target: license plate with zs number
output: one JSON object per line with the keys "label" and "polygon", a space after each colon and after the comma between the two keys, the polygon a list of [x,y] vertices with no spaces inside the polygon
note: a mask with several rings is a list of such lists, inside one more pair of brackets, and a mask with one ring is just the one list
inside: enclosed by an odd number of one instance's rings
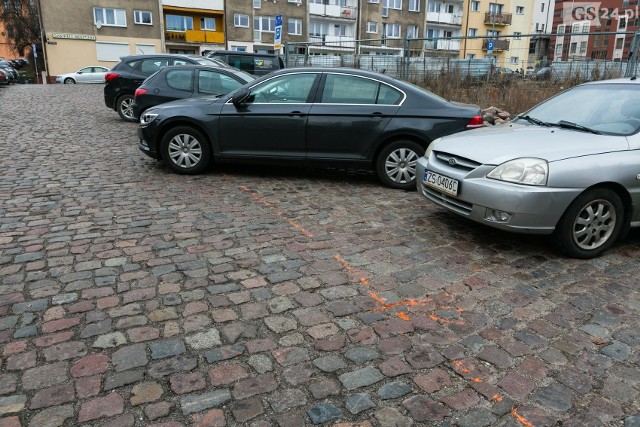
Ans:
{"label": "license plate with zs number", "polygon": [[424,179],[423,180],[424,184],[428,186],[439,190],[449,195],[453,196],[457,196],[458,188],[458,180],[444,176],[434,172],[429,171],[425,171]]}

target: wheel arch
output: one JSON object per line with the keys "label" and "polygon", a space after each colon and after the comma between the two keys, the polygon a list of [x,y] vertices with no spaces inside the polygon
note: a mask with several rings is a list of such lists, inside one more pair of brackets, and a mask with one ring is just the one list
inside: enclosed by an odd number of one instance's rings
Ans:
{"label": "wheel arch", "polygon": [[[629,224],[631,219],[632,211],[632,202],[631,195],[624,186],[618,183],[610,181],[595,184],[585,189],[574,198],[574,200],[583,194],[589,191],[596,189],[608,189],[616,193],[620,198],[623,204],[624,210],[624,221],[625,225]],[[566,209],[565,211],[562,216],[566,213]],[[561,221],[559,219],[558,223]]]}
{"label": "wheel arch", "polygon": [[[395,134],[389,135],[382,140],[376,147],[371,160],[371,164],[374,169],[379,155],[387,146],[393,143],[398,141],[405,140],[414,142],[418,144],[426,150],[428,146],[432,141],[422,138],[412,134],[406,133],[402,133],[400,134]],[[420,157],[425,153],[419,153]]]}

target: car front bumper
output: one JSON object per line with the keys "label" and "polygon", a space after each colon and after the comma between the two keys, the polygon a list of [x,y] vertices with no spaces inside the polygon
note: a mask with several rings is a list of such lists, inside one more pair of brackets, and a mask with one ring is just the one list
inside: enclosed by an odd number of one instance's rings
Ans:
{"label": "car front bumper", "polygon": [[156,149],[157,145],[152,135],[151,129],[149,129],[152,124],[145,126],[138,126],[137,131],[137,135],[139,139],[138,147],[143,153],[152,158],[156,159],[160,158],[158,153]]}
{"label": "car front bumper", "polygon": [[[445,166],[430,164],[423,156],[418,162],[416,169],[416,177],[417,189],[425,198],[449,211],[483,224],[507,231],[532,234],[551,234],[567,207],[581,191],[580,189],[519,185],[486,178],[486,174],[494,167],[482,165],[471,172]],[[425,184],[424,179],[426,169],[451,178],[458,180],[458,194],[453,197]]]}

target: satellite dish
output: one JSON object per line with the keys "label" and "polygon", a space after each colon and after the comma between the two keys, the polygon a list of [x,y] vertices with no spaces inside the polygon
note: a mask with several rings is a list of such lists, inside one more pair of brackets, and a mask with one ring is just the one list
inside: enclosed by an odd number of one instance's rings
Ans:
{"label": "satellite dish", "polygon": [[98,30],[101,29],[102,25],[102,22],[101,21],[97,21],[96,26],[96,27]]}

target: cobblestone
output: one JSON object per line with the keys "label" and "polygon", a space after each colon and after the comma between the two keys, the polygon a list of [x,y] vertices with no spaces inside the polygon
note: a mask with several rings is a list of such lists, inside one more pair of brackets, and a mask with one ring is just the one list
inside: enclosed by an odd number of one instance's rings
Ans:
{"label": "cobblestone", "polygon": [[[0,145],[0,374],[0,426],[112,425],[303,426],[316,423],[346,427],[427,426],[638,426],[640,343],[639,246],[637,231],[596,260],[561,258],[545,239],[501,233],[462,220],[421,199],[417,193],[387,190],[370,173],[306,168],[281,168],[217,164],[199,176],[174,175],[163,163],[146,158],[137,149],[136,124],[124,122],[103,105],[102,85],[15,85],[0,88],[1,105],[20,105],[3,111],[0,122],[7,144]],[[24,110],[53,120],[31,120]]]}

